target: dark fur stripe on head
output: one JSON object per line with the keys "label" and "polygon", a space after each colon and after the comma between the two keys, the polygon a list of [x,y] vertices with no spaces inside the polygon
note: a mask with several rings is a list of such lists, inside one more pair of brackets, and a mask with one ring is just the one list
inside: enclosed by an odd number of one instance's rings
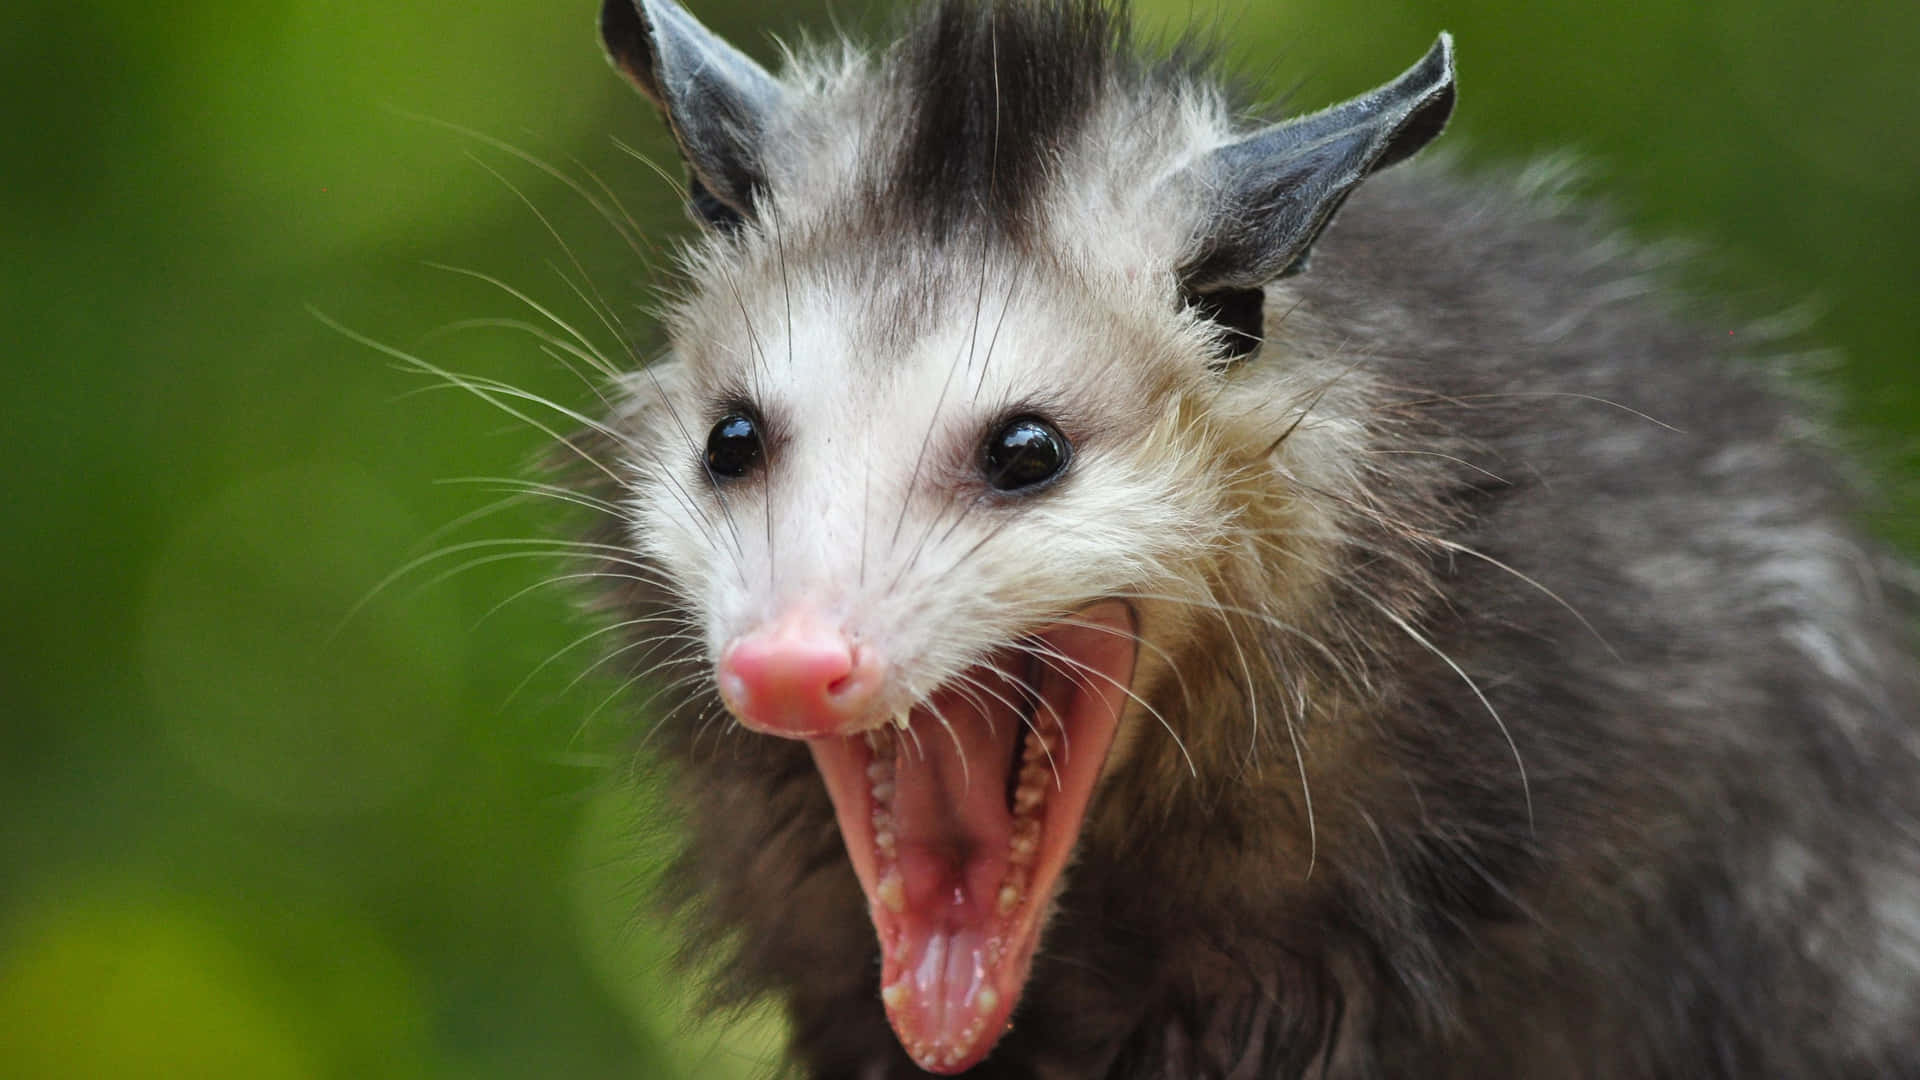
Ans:
{"label": "dark fur stripe on head", "polygon": [[991,229],[1017,232],[1034,193],[1045,185],[1050,160],[1081,128],[1125,50],[1126,5],[1098,0],[939,0],[922,17],[902,45],[899,93],[911,107],[890,194],[936,236],[946,236],[968,220],[983,219]]}

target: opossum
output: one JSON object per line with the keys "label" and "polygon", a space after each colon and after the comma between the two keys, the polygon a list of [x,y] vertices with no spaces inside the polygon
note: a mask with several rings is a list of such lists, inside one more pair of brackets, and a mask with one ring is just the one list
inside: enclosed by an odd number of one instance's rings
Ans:
{"label": "opossum", "polygon": [[665,354],[624,379],[611,414],[567,443],[604,518],[605,607],[660,694],[647,745],[670,763],[689,833],[672,881],[732,1001],[772,997],[786,1011],[795,1070],[819,1078],[1686,1077],[1920,1077],[1920,699],[1905,565],[1856,530],[1854,483],[1790,388],[1671,297],[1657,265],[1532,173],[1475,181],[1413,156],[1443,131],[1456,100],[1455,47],[1446,35],[1399,77],[1347,103],[1273,122],[1251,120],[1199,45],[1137,45],[1122,6],[1097,0],[933,0],[889,47],[798,47],[773,75],[670,0],[605,0],[600,29],[611,60],[663,114],[686,166],[685,201],[700,227],[664,316]]}

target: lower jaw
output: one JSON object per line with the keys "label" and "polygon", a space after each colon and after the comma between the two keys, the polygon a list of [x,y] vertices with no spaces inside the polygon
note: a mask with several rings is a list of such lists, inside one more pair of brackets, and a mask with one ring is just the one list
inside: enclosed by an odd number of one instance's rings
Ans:
{"label": "lower jaw", "polygon": [[[989,1052],[1006,1028],[1026,982],[1051,884],[1036,889],[1036,858],[1046,833],[1044,800],[1013,816],[1010,834],[1002,843],[987,842],[960,859],[900,847],[898,843],[876,843],[877,882],[870,895],[870,912],[881,951],[881,998],[898,1039],[914,1060],[930,1072],[952,1072],[971,1067]],[[1042,770],[1029,769],[1027,791],[1038,784]],[[1025,742],[1040,746],[1031,734]]]}
{"label": "lower jaw", "polygon": [[1064,678],[1057,665],[1033,681],[1030,716],[979,710],[950,722],[953,710],[914,710],[908,729],[808,742],[835,804],[844,840],[865,893],[881,951],[881,999],[901,1044],[921,1068],[938,1073],[962,1072],[984,1059],[1006,1029],[1027,980],[1043,923],[1113,738],[1133,668],[1132,612],[1116,601],[1092,606],[1038,638],[1050,650],[1099,677]]}

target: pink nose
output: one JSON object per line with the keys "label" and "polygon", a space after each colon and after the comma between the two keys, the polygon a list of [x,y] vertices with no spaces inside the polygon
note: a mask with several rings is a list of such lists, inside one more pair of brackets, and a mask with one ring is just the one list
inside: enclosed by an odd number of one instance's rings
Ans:
{"label": "pink nose", "polygon": [[867,725],[885,674],[872,650],[855,644],[844,632],[813,613],[796,608],[734,640],[723,652],[715,671],[724,703],[745,726],[761,732],[795,738],[811,738],[842,734]]}

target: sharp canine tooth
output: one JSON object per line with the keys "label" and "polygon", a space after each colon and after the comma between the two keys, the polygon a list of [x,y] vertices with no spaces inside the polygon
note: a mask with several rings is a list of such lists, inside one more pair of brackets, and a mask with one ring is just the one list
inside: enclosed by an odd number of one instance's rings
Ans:
{"label": "sharp canine tooth", "polygon": [[910,709],[901,709],[893,718],[893,723],[901,730],[906,730],[909,725]]}

